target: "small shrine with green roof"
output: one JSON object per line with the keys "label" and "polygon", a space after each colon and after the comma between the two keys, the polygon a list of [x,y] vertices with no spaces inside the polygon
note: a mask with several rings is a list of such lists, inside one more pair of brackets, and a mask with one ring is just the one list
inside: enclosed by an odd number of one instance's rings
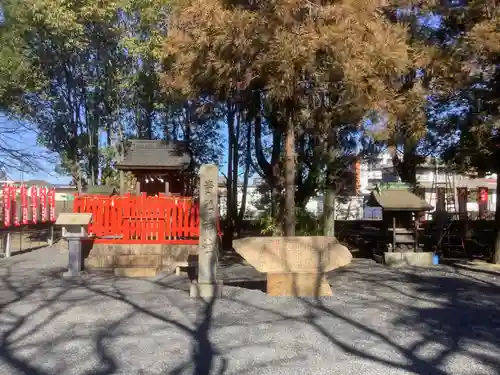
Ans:
{"label": "small shrine with green roof", "polygon": [[371,194],[369,200],[369,206],[381,207],[382,211],[383,229],[383,245],[387,250],[403,252],[412,251],[418,251],[419,247],[419,227],[417,218],[419,213],[432,210],[434,208],[420,197],[411,191],[411,186],[405,183],[399,182],[392,182],[378,184]]}

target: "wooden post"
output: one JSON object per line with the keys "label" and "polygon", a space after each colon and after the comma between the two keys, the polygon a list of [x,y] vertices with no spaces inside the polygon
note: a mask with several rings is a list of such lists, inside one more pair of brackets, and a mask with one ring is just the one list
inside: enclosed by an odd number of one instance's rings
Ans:
{"label": "wooden post", "polygon": [[459,187],[458,189],[457,187],[458,203],[459,219],[462,220],[467,220],[468,216],[467,209],[468,191],[468,187]]}
{"label": "wooden post", "polygon": [[414,225],[415,229],[415,242],[414,251],[417,252],[418,252],[419,248],[419,244],[420,238],[419,239],[420,229],[420,220],[422,213],[420,212],[416,212],[415,215],[415,221]]}
{"label": "wooden post", "polygon": [[125,174],[123,170],[120,170],[119,172],[120,190],[120,195],[124,195],[126,193],[125,184]]}
{"label": "wooden post", "polygon": [[8,258],[11,256],[11,236],[10,232],[6,232],[3,239],[4,241],[4,255],[7,259]]}
{"label": "wooden post", "polygon": [[53,246],[54,242],[54,224],[52,224],[49,229],[49,233],[48,244],[49,246]]}
{"label": "wooden post", "polygon": [[478,187],[477,192],[478,214],[478,219],[481,220],[485,220],[487,215],[488,207],[488,188],[486,187]]}
{"label": "wooden post", "polygon": [[446,191],[444,188],[440,187],[437,188],[436,207],[436,212],[443,213],[441,212],[446,212]]}
{"label": "wooden post", "polygon": [[136,195],[139,196],[141,195],[141,185],[140,181],[137,181],[136,184]]}
{"label": "wooden post", "polygon": [[396,218],[397,217],[393,216],[392,225],[393,231],[392,248],[392,252],[395,252],[396,250]]}
{"label": "wooden post", "polygon": [[332,229],[332,236],[335,236],[335,230],[336,212],[336,194],[334,194],[333,205],[333,210],[332,214],[333,216]]}

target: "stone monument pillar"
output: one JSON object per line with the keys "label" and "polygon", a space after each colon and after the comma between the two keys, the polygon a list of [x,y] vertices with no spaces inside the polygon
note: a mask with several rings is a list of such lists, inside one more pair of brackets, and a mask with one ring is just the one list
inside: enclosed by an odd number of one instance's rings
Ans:
{"label": "stone monument pillar", "polygon": [[217,231],[218,201],[218,166],[212,165],[203,165],[200,170],[200,232],[198,250],[198,281],[191,284],[190,293],[191,297],[197,298],[208,299],[216,297],[221,295],[221,285],[217,280],[216,276],[217,270],[219,242]]}

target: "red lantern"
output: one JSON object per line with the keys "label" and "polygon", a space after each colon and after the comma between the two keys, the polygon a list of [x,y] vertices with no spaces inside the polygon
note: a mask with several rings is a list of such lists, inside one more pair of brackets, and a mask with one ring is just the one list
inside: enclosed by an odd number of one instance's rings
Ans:
{"label": "red lantern", "polygon": [[11,197],[10,189],[10,185],[4,184],[3,187],[3,202],[4,222],[4,226],[8,228],[11,224],[11,202],[10,195]]}
{"label": "red lantern", "polygon": [[31,189],[31,194],[32,214],[32,221],[35,225],[38,221],[38,214],[37,210],[38,206],[38,193],[37,188],[36,186],[32,186]]}
{"label": "red lantern", "polygon": [[22,218],[22,224],[28,224],[28,203],[27,190],[25,185],[22,185],[20,189],[21,198]]}

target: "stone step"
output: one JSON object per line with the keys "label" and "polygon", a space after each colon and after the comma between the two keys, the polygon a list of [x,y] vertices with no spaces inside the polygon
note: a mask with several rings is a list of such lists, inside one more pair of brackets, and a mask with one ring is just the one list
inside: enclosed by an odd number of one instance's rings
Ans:
{"label": "stone step", "polygon": [[161,263],[161,259],[160,255],[119,255],[115,257],[116,266],[121,267],[139,267],[156,268],[160,267]]}
{"label": "stone step", "polygon": [[119,277],[140,278],[151,277],[155,277],[159,272],[158,268],[154,267],[120,267],[114,269],[114,275]]}
{"label": "stone step", "polygon": [[108,256],[100,255],[96,256],[94,255],[88,257],[85,261],[85,267],[92,268],[109,268],[120,267],[125,268],[134,267],[159,268],[161,264],[161,259],[160,255],[106,255]]}

